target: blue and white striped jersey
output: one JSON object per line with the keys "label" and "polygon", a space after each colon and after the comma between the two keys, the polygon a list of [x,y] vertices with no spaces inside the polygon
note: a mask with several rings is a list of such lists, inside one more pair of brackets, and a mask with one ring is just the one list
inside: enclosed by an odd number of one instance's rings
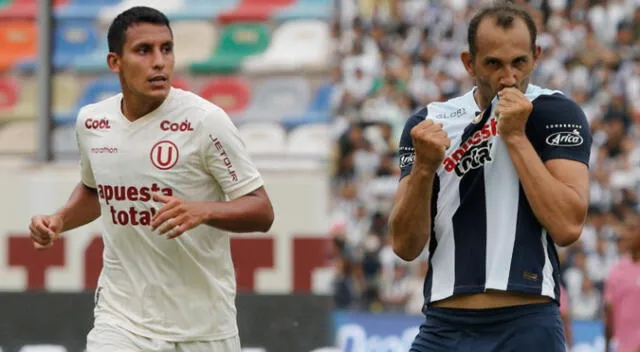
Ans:
{"label": "blue and white striped jersey", "polygon": [[[403,177],[410,174],[416,156],[409,130],[426,118],[442,123],[452,142],[434,180],[431,211],[432,228],[429,249],[430,266],[424,284],[425,304],[463,293],[478,293],[490,289],[540,294],[557,300],[559,296],[559,265],[554,243],[536,218],[529,204],[505,145],[498,135],[497,121],[491,107],[481,114],[471,91],[464,95],[445,102],[431,103],[410,118],[405,125],[400,144],[400,165]],[[586,117],[579,106],[560,92],[529,85],[525,94],[533,103],[533,109],[526,126],[526,134],[542,161],[559,158],[575,160],[588,164],[592,138]]]}

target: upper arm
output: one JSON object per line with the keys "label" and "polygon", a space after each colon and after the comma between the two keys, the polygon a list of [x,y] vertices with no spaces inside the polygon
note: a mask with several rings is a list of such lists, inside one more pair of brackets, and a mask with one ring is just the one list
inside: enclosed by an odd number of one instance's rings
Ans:
{"label": "upper arm", "polygon": [[225,194],[231,199],[235,199],[253,192],[263,186],[263,181],[261,176],[251,160],[237,128],[233,124],[227,114],[222,109],[218,109],[212,113],[208,114],[203,120],[201,130],[202,155],[206,170],[213,176]]}
{"label": "upper arm", "polygon": [[567,159],[552,159],[545,162],[545,165],[553,177],[575,191],[578,195],[580,199],[584,204],[585,210],[588,205],[589,189],[589,175],[587,166],[580,162]]}
{"label": "upper arm", "polygon": [[565,159],[579,162],[588,166],[592,142],[592,137],[589,124],[583,111],[576,103],[560,94],[540,96],[533,101],[533,109],[527,124],[527,135],[544,163],[555,159]]}
{"label": "upper arm", "polygon": [[551,174],[558,180],[570,187],[577,193],[585,204],[585,211],[588,204],[589,178],[588,168],[592,142],[592,137],[589,124],[583,111],[575,102],[560,94],[539,96],[534,102],[534,107],[527,125],[527,134],[538,154]]}

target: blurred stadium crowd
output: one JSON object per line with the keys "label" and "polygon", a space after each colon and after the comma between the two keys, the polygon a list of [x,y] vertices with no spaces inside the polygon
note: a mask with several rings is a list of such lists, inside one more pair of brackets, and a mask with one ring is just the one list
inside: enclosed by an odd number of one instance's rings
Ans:
{"label": "blurred stadium crowd", "polygon": [[[331,229],[335,251],[334,301],[337,307],[356,310],[405,312],[419,315],[423,303],[422,288],[426,268],[427,252],[409,265],[393,254],[386,224],[394,191],[398,181],[397,147],[403,124],[414,110],[433,101],[445,100],[469,90],[473,84],[459,60],[459,53],[466,48],[466,24],[482,0],[367,0],[358,2],[359,8],[343,0],[332,26],[334,56],[340,64],[332,74],[335,86],[332,99],[333,119],[331,132],[334,143],[332,170],[333,211]],[[591,161],[591,204],[586,226],[579,242],[559,250],[562,266],[561,278],[569,296],[572,314],[574,319],[600,319],[603,307],[602,298],[603,283],[610,268],[620,255],[616,229],[624,213],[637,206],[640,176],[640,129],[636,121],[640,116],[640,2],[632,0],[516,0],[534,13],[538,28],[538,43],[543,50],[531,83],[562,91],[582,106],[590,122],[594,137]]]}

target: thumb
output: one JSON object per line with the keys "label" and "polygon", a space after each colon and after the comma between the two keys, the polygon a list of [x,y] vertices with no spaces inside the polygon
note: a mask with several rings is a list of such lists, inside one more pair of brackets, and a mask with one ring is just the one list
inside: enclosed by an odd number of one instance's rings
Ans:
{"label": "thumb", "polygon": [[153,193],[153,197],[152,195],[153,200],[159,202],[166,203],[170,201],[171,197],[165,195],[160,193]]}
{"label": "thumb", "polygon": [[61,225],[59,222],[55,221],[50,221],[48,227],[50,231],[49,230],[50,237],[51,235],[53,239],[57,238],[61,230]]}

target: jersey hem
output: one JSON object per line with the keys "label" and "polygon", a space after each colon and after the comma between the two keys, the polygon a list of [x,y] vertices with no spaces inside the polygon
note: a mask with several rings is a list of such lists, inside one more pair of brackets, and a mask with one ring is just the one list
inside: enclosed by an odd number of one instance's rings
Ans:
{"label": "jersey hem", "polygon": [[[454,287],[455,293],[436,293],[429,295],[425,295],[425,302],[428,302],[424,305],[428,306],[434,303],[454,296],[460,294],[483,293],[488,289],[505,292],[512,292],[521,293],[536,294],[540,296],[548,297],[557,302],[558,300],[556,297],[546,294],[541,293],[539,288],[530,287],[522,285],[518,285],[517,289],[510,288],[506,289],[487,286],[481,285],[483,286],[463,286],[455,288]],[[438,297],[434,300],[433,297]]]}
{"label": "jersey hem", "polygon": [[158,334],[142,329],[138,328],[132,324],[112,316],[108,317],[103,315],[101,316],[95,316],[94,325],[100,323],[111,324],[115,325],[132,333],[147,338],[160,340],[170,342],[183,342],[206,341],[215,341],[224,340],[235,336],[239,334],[237,326],[233,329],[229,331],[225,331],[217,334],[187,336],[164,334]]}

